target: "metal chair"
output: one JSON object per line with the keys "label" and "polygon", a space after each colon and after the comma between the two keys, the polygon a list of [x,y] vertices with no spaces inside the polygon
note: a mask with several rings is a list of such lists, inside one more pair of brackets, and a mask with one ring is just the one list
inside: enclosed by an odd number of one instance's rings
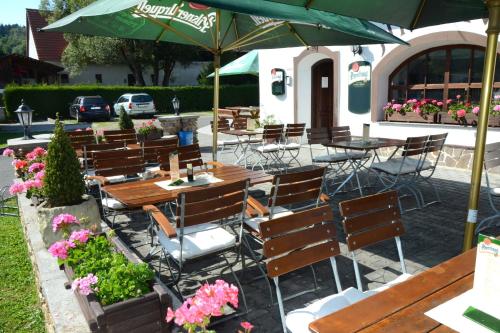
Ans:
{"label": "metal chair", "polygon": [[281,161],[280,150],[279,146],[282,140],[284,125],[280,124],[281,125],[265,125],[261,140],[258,141],[260,142],[253,147],[252,146],[252,150],[257,157],[257,161],[252,165],[252,171],[258,164],[264,170],[274,163],[276,165],[278,165],[278,171],[280,171],[280,166],[283,170],[284,168],[283,162]]}
{"label": "metal chair", "polygon": [[[490,178],[489,171],[500,166],[500,142],[488,144],[485,146],[484,165],[486,183],[487,187],[488,199],[490,206],[495,213],[479,222],[475,230],[476,234],[489,227],[490,223],[496,219],[500,218],[500,210],[495,203],[495,202],[500,195],[500,188],[492,185]],[[497,223],[498,226],[498,220]]]}
{"label": "metal chair", "polygon": [[[220,158],[220,155],[226,152],[226,148],[230,148],[229,149],[228,153],[233,153],[237,159],[239,157],[236,153],[237,150],[240,145],[240,141],[238,137],[235,139],[221,139],[217,141],[217,153]],[[219,131],[226,130],[230,130],[230,127],[229,122],[227,119],[223,118],[218,120],[218,129]],[[213,132],[213,121],[211,121],[212,130]]]}
{"label": "metal chair", "polygon": [[299,123],[297,124],[287,124],[284,135],[284,143],[279,146],[282,150],[282,155],[281,159],[284,160],[286,155],[288,155],[289,160],[285,163],[285,167],[288,168],[288,165],[295,161],[300,168],[301,164],[298,159],[302,145],[302,138],[304,134],[305,130],[305,123]]}
{"label": "metal chair", "polygon": [[85,173],[88,174],[90,169],[93,169],[93,165],[92,154],[95,152],[114,150],[124,150],[125,148],[124,143],[117,141],[118,142],[106,143],[99,143],[87,144],[82,146],[83,154],[83,161],[84,165]]}
{"label": "metal chair", "polygon": [[[6,202],[9,198],[10,197],[9,190],[9,186],[4,186],[6,187],[0,188],[0,216],[19,216],[18,210],[18,206],[10,206],[6,204]],[[12,210],[18,211],[17,212],[17,213],[8,212]]]}
{"label": "metal chair", "polygon": [[408,279],[411,275],[407,274],[400,237],[405,231],[398,206],[398,194],[395,190],[345,201],[339,203],[340,213],[343,218],[342,224],[346,235],[346,241],[347,247],[352,257],[356,280],[358,290],[362,291],[363,287],[358,265],[355,254],[357,250],[382,241],[394,238],[396,243],[397,251],[400,261],[402,274],[396,279],[381,287],[371,290],[365,294],[371,295],[381,291],[393,285]]}
{"label": "metal chair", "polygon": [[[171,285],[175,285],[182,297],[182,292],[178,285],[187,265],[201,259],[213,258],[221,254],[226,264],[242,293],[242,298],[246,309],[246,300],[238,279],[232,268],[238,262],[243,228],[243,219],[246,209],[246,201],[248,193],[249,180],[244,180],[182,193],[177,196],[177,208],[175,216],[175,225],[171,224],[163,213],[157,207],[149,205],[143,208],[157,225],[154,229],[159,243],[162,248],[159,271],[164,257],[172,278]],[[237,252],[237,259],[231,264],[226,256],[227,252]],[[196,273],[203,273],[206,269],[202,269]],[[232,229],[234,233],[227,230],[227,228]]]}
{"label": "metal chair", "polygon": [[[287,333],[287,327],[290,332],[309,332],[308,326],[313,320],[339,310],[366,297],[362,292],[354,288],[349,288],[343,291],[341,286],[335,258],[340,252],[339,244],[336,238],[336,229],[333,223],[333,212],[329,206],[323,206],[267,221],[260,224],[260,232],[264,238],[264,254],[267,258],[267,275],[274,281],[283,331]],[[310,304],[306,307],[289,312],[286,317],[278,278],[286,274],[327,259],[330,260],[335,283],[338,293],[325,297]]]}

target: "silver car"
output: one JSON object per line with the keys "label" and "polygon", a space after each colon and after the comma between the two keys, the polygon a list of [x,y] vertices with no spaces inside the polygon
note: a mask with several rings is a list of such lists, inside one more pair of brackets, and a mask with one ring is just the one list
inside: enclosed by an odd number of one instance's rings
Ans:
{"label": "silver car", "polygon": [[152,115],[156,113],[156,111],[153,99],[151,96],[145,93],[138,93],[136,94],[125,94],[121,96],[117,100],[114,105],[114,110],[117,116],[120,114],[121,109],[122,105],[124,109],[130,116],[137,115]]}

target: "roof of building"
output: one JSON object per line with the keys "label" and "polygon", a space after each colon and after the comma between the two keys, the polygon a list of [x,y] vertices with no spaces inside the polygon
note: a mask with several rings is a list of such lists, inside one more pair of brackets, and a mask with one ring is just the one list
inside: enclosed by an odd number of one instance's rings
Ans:
{"label": "roof of building", "polygon": [[[26,9],[27,29],[31,29],[39,61],[55,61],[60,62],[61,60],[62,53],[67,45],[67,43],[63,36],[63,33],[51,32],[40,32],[37,30],[48,25],[48,23],[39,10],[35,9]],[[29,48],[29,43],[27,43],[27,48]],[[29,30],[26,31],[29,35]],[[29,49],[27,53],[29,55]]]}

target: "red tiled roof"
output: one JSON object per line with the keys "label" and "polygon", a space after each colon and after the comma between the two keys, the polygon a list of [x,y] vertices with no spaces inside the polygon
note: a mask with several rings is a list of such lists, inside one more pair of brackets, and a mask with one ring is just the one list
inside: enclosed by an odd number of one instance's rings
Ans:
{"label": "red tiled roof", "polygon": [[63,36],[63,33],[49,32],[40,32],[37,30],[48,25],[47,21],[45,19],[41,14],[39,10],[33,9],[26,9],[27,25],[27,29],[31,29],[39,60],[44,61],[56,61],[60,62],[61,60],[62,53],[67,45],[67,43]]}

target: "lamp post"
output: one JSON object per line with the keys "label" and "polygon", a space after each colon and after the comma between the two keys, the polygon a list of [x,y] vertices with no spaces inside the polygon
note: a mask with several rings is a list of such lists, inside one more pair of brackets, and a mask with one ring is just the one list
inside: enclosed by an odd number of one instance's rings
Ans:
{"label": "lamp post", "polygon": [[180,115],[179,111],[180,107],[180,101],[178,97],[177,96],[174,96],[173,100],[172,98],[172,104],[174,111],[175,115],[178,116]]}
{"label": "lamp post", "polygon": [[29,128],[31,127],[32,123],[32,115],[34,111],[28,105],[24,104],[24,99],[23,101],[22,99],[21,104],[15,112],[17,114],[19,122],[24,128],[24,135],[23,140],[28,140],[34,138],[30,135]]}

